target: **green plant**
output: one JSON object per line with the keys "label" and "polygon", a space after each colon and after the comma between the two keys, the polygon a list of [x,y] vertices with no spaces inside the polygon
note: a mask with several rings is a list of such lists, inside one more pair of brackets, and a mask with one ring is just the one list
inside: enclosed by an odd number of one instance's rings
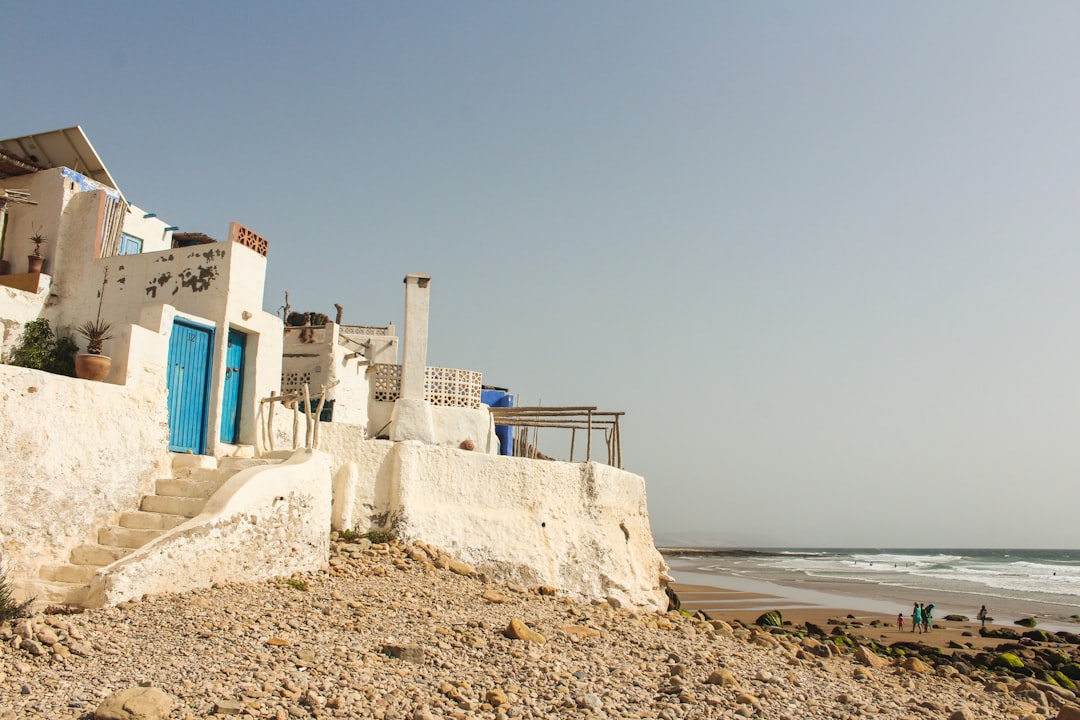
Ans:
{"label": "green plant", "polygon": [[360,537],[368,540],[374,544],[383,544],[391,542],[394,538],[394,536],[392,532],[385,530],[371,530],[359,536]]}
{"label": "green plant", "polygon": [[87,353],[95,355],[100,355],[102,351],[102,346],[103,342],[112,338],[111,331],[111,325],[99,319],[86,322],[76,328],[77,332],[83,336],[88,342]]}
{"label": "green plant", "polygon": [[286,584],[295,589],[301,591],[308,591],[309,587],[305,581],[295,578],[290,578],[286,580]]}
{"label": "green plant", "polygon": [[74,376],[74,357],[78,350],[77,343],[68,335],[57,336],[52,329],[47,319],[41,318],[24,324],[22,334],[18,345],[10,351],[7,362],[12,365],[40,370],[61,375]]}
{"label": "green plant", "polygon": [[30,598],[21,603],[16,602],[13,597],[11,591],[7,578],[6,570],[3,566],[2,560],[0,560],[0,622],[24,616],[28,614],[28,609],[36,598]]}
{"label": "green plant", "polygon": [[42,243],[46,242],[46,240],[36,228],[34,234],[29,239],[35,246],[33,255],[36,257],[41,257],[40,252],[40,247]]}

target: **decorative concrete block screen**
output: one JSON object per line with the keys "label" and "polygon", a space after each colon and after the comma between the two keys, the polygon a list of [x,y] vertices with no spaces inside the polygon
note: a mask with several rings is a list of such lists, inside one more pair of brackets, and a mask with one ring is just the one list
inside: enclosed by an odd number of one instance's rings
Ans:
{"label": "decorative concrete block screen", "polygon": [[339,325],[341,334],[350,335],[375,336],[388,336],[392,334],[389,327],[382,327],[355,325]]}
{"label": "decorative concrete block screen", "polygon": [[236,222],[230,223],[229,237],[230,241],[238,243],[253,250],[266,258],[268,252],[268,241],[251,230]]}
{"label": "decorative concrete block screen", "polygon": [[[476,371],[434,367],[427,367],[425,375],[425,399],[433,405],[448,407],[479,408],[481,400],[482,374]],[[381,402],[395,402],[400,395],[401,375],[401,366],[396,364],[373,364],[370,369],[370,379],[374,400]]]}
{"label": "decorative concrete block screen", "polygon": [[282,392],[286,394],[296,392],[301,392],[304,384],[308,384],[310,389],[312,377],[310,372],[285,372],[282,376]]}

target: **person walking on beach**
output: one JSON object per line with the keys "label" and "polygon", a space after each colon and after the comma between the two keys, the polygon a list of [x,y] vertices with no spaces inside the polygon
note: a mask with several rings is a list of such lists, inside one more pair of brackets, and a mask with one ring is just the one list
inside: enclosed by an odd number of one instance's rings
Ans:
{"label": "person walking on beach", "polygon": [[986,606],[982,605],[977,615],[977,619],[979,619],[982,627],[985,627],[986,622],[988,613]]}
{"label": "person walking on beach", "polygon": [[912,618],[912,632],[915,633],[921,628],[922,621],[921,608],[920,604],[916,602],[913,607]]}
{"label": "person walking on beach", "polygon": [[902,613],[898,613],[897,624],[898,622],[898,628],[901,633],[904,629],[904,617]]}
{"label": "person walking on beach", "polygon": [[935,606],[932,603],[924,607],[922,615],[923,615],[923,624],[924,632],[929,633],[932,627],[932,612]]}

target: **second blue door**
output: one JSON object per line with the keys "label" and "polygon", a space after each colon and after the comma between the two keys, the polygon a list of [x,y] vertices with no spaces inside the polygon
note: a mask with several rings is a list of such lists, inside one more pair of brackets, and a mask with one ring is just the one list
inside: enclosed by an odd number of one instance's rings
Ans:
{"label": "second blue door", "polygon": [[222,442],[236,444],[239,440],[240,415],[246,335],[236,330],[229,330],[226,363],[224,393],[222,403],[222,412],[220,438]]}

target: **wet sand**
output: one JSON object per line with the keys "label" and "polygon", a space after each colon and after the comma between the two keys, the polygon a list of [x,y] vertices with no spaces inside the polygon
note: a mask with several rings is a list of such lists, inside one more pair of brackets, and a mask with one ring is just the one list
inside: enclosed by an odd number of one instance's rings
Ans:
{"label": "wet sand", "polygon": [[[977,648],[997,646],[1002,640],[979,637],[980,624],[975,618],[979,607],[978,598],[962,593],[939,593],[933,597],[920,597],[918,591],[871,583],[811,580],[787,585],[727,574],[720,571],[703,569],[709,560],[665,555],[675,582],[672,587],[679,596],[683,610],[704,610],[712,618],[751,624],[764,612],[778,609],[786,622],[798,625],[808,622],[827,628],[829,621],[863,624],[866,635],[885,644],[913,640],[944,648],[951,643]],[[1015,625],[1014,620],[1043,613],[1058,617],[1069,615],[1068,606],[1021,607],[995,602],[996,608],[987,603],[995,620],[987,623],[987,627],[1002,626],[1022,632],[1025,628]],[[933,630],[928,633],[912,633],[911,614],[914,602],[934,603]],[[1063,630],[1080,633],[1080,624],[1040,621],[1037,627],[1048,631]],[[970,618],[965,622],[944,620],[951,613]],[[904,632],[897,628],[897,613],[904,614]]]}

